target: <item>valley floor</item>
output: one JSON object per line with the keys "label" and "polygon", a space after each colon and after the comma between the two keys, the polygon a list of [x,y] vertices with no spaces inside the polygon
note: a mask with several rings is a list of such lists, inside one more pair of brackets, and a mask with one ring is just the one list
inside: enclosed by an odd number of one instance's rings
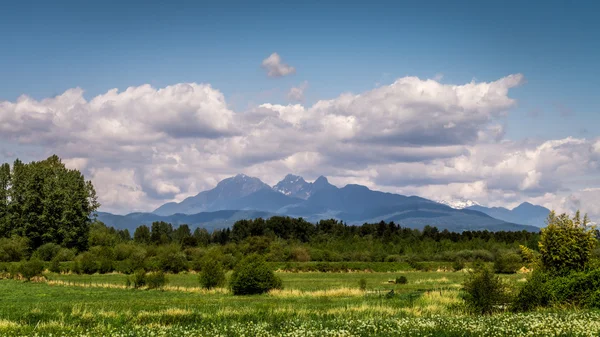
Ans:
{"label": "valley floor", "polygon": [[[258,296],[232,296],[225,288],[208,291],[198,288],[198,274],[169,275],[169,284],[163,291],[126,288],[126,275],[112,274],[91,276],[46,274],[48,281],[26,282],[11,280],[0,280],[0,336],[525,336],[600,336],[600,311],[542,311],[524,314],[506,313],[483,317],[469,316],[462,309],[458,291],[465,274],[460,272],[400,272],[396,273],[277,273],[283,280],[285,289]],[[503,277],[515,286],[524,280],[522,273]],[[407,276],[408,284],[399,285],[387,282],[399,275]],[[367,292],[357,289],[360,278],[367,280]]]}

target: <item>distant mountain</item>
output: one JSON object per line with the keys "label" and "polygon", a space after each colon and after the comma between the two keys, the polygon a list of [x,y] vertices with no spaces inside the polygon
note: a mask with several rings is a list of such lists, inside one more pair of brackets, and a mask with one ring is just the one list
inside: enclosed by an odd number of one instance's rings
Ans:
{"label": "distant mountain", "polygon": [[539,227],[545,226],[545,221],[550,211],[550,210],[544,207],[525,202],[510,210],[503,207],[492,207],[490,208],[478,205],[469,207],[467,209],[478,211],[486,214],[494,218],[514,223]]}
{"label": "distant mountain", "polygon": [[[414,196],[407,196],[370,190],[365,186],[350,184],[340,188],[330,184],[323,175],[313,182],[307,182],[301,177],[289,174],[272,188],[258,179],[240,174],[222,181],[213,189],[202,192],[179,203],[168,203],[158,208],[152,213],[136,213],[121,217],[103,214],[106,225],[129,226],[137,226],[141,220],[149,223],[158,219],[176,224],[185,223],[193,225],[227,226],[243,215],[249,218],[276,214],[304,218],[310,221],[332,218],[340,219],[350,224],[361,224],[365,222],[394,221],[405,227],[421,228],[428,224],[453,231],[474,230],[526,230],[537,231],[536,227],[524,226],[511,221],[497,218],[481,211],[470,209],[457,209],[426,199]],[[139,222],[134,225],[129,222]]]}
{"label": "distant mountain", "polygon": [[268,212],[256,211],[223,210],[214,212],[204,212],[190,215],[182,214],[175,214],[167,216],[162,216],[151,213],[133,213],[125,215],[115,215],[110,213],[98,212],[98,220],[110,226],[121,229],[128,229],[132,235],[134,230],[141,225],[149,225],[153,222],[158,221],[164,221],[172,224],[176,227],[182,224],[188,224],[191,228],[202,227],[210,231],[232,226],[237,220],[246,219],[267,218],[276,215]]}
{"label": "distant mountain", "polygon": [[455,199],[453,200],[437,200],[437,202],[448,206],[457,209],[462,209],[473,206],[476,206],[481,205],[475,201],[466,199]]}
{"label": "distant mountain", "polygon": [[[247,176],[243,174],[239,174],[233,177],[225,179],[218,183],[216,187],[210,190],[202,192],[192,197],[187,198],[178,204],[173,202],[162,205],[152,213],[164,216],[178,213],[189,214],[227,209],[237,209],[242,202],[240,200],[262,190],[266,190],[271,191],[271,187],[257,178]],[[232,203],[236,204],[236,208],[229,207]],[[253,198],[246,198],[247,201]],[[261,198],[266,197],[262,194]]]}
{"label": "distant mountain", "polygon": [[307,182],[302,177],[291,174],[288,174],[284,179],[273,186],[273,190],[288,196],[294,197],[306,200],[313,194],[317,191],[323,188],[327,188],[334,185],[330,185],[325,177],[321,176],[313,183]]}

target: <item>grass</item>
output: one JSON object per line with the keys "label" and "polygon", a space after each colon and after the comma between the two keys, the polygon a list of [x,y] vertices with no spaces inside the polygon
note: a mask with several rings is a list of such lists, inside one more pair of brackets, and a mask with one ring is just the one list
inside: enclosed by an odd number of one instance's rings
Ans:
{"label": "grass", "polygon": [[[170,285],[164,290],[139,290],[124,287],[126,276],[118,274],[96,275],[92,276],[47,274],[49,282],[26,282],[11,280],[0,280],[0,336],[165,336],[415,336],[430,335],[453,336],[518,336],[522,335],[545,336],[560,334],[567,336],[599,335],[600,331],[600,312],[589,311],[538,312],[524,315],[504,314],[487,317],[470,317],[462,311],[458,288],[464,277],[464,273],[440,272],[405,272],[401,273],[277,273],[284,280],[284,289],[258,296],[233,296],[223,289],[208,292],[199,290],[198,274],[169,275]],[[400,274],[408,277],[408,285],[398,285],[387,283]],[[516,285],[523,275],[502,276],[509,282]],[[366,278],[368,291],[364,292],[358,289],[359,278]],[[386,296],[390,290],[394,290],[394,296]]]}

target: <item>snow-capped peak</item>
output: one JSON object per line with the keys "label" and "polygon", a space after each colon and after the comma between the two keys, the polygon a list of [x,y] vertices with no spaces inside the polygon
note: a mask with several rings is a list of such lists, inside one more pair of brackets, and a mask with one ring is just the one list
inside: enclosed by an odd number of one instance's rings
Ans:
{"label": "snow-capped peak", "polygon": [[464,199],[455,199],[451,200],[437,200],[438,203],[443,204],[456,209],[462,209],[473,206],[477,206],[481,205],[477,202],[472,200]]}

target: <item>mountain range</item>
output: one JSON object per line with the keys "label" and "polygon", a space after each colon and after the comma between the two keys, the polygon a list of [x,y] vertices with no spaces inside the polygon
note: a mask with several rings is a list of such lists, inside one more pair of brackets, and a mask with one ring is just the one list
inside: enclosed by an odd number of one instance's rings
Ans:
{"label": "mountain range", "polygon": [[342,220],[349,224],[361,224],[366,222],[393,221],[404,227],[419,228],[429,225],[452,231],[477,230],[520,230],[537,231],[544,222],[538,222],[539,218],[548,214],[548,210],[540,206],[524,204],[512,210],[501,208],[489,208],[470,203],[460,202],[458,206],[469,206],[456,208],[437,202],[416,196],[408,196],[371,190],[365,186],[352,184],[339,188],[329,183],[326,177],[321,176],[313,182],[308,182],[301,177],[289,174],[281,181],[272,187],[257,178],[239,174],[219,182],[215,188],[201,192],[178,203],[174,202],[167,203],[159,207],[151,213],[133,213],[126,215],[117,215],[100,212],[98,218],[105,224],[119,228],[133,229],[142,224],[149,224],[155,221],[166,221],[176,225],[185,223],[193,227],[201,226],[210,229],[230,227],[237,220],[247,218],[269,217],[275,215],[302,217],[309,221],[333,218]]}

